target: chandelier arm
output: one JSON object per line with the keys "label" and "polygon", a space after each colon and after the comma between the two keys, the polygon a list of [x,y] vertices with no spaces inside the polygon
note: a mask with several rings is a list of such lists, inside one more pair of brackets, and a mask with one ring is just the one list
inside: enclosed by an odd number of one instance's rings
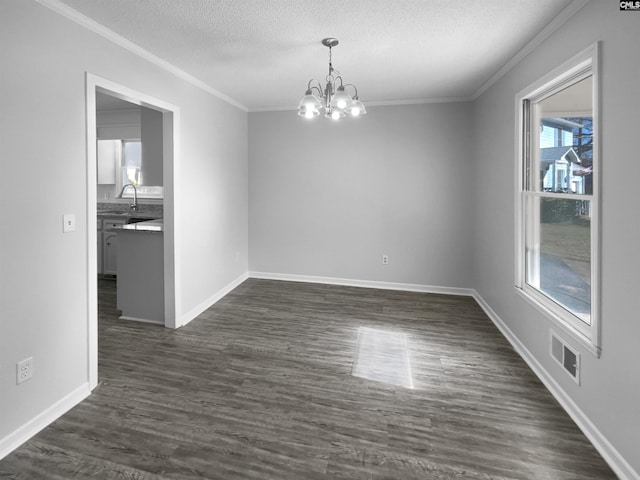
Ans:
{"label": "chandelier arm", "polygon": [[[309,80],[307,89],[310,90],[315,89],[321,92],[321,83],[317,80],[312,78],[312,79]],[[317,85],[312,86],[312,82],[315,82]]]}
{"label": "chandelier arm", "polygon": [[357,88],[354,84],[348,83],[350,84],[345,84],[343,85],[345,89],[350,86],[351,87],[353,87],[355,91],[355,96],[353,97],[358,97],[358,93]]}

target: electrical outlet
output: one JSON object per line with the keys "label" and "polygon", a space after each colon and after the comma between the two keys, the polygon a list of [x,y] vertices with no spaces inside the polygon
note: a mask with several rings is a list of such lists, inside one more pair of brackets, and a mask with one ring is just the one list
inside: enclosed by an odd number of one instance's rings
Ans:
{"label": "electrical outlet", "polygon": [[23,360],[18,363],[17,362],[16,377],[17,384],[20,384],[32,378],[33,374],[33,356]]}
{"label": "electrical outlet", "polygon": [[389,262],[389,257],[387,255],[383,255],[382,258],[382,263],[383,265],[387,265]]}

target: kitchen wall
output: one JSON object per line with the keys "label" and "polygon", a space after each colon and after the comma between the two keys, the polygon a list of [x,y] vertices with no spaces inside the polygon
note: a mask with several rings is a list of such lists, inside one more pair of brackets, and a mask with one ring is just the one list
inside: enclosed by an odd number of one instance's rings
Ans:
{"label": "kitchen wall", "polygon": [[144,185],[155,186],[163,186],[163,117],[162,112],[148,108],[141,107],[141,123],[140,127],[141,131],[142,155],[142,163],[143,179]]}
{"label": "kitchen wall", "polygon": [[[97,93],[97,109],[96,114],[97,140],[137,140],[142,142],[141,158],[142,162],[142,179],[145,186],[163,186],[163,116],[160,111],[126,102],[121,100],[117,109],[100,109],[100,99],[109,98],[107,94]],[[99,201],[112,201],[117,202],[116,198],[122,185],[115,183],[119,173],[120,156],[114,164],[111,151],[107,156],[107,160],[101,160],[98,154],[98,172],[97,197]],[[145,203],[144,192],[138,188],[139,204]],[[130,190],[126,193],[131,194]]]}
{"label": "kitchen wall", "polygon": [[[262,273],[326,277],[330,278],[443,287],[471,287],[472,179],[469,169],[471,155],[471,103],[443,103],[400,106],[370,107],[368,116],[336,122],[321,118],[308,121],[291,112],[250,113],[249,118],[249,139],[250,271]],[[389,255],[389,265],[382,265],[382,255]]]}
{"label": "kitchen wall", "polygon": [[131,104],[131,108],[116,110],[97,111],[96,115],[97,131],[97,139],[103,139],[117,140],[124,139],[141,139],[141,111],[143,107]]}
{"label": "kitchen wall", "polygon": [[[181,140],[177,150],[176,195],[182,199],[175,213],[176,243],[180,245],[178,279],[182,321],[186,319],[247,271],[247,113],[227,103],[33,1],[3,0],[0,5],[0,140],[2,155],[0,182],[0,208],[5,226],[0,231],[0,389],[2,395],[0,413],[0,456],[88,393],[88,320],[87,285],[88,257],[87,159],[85,105],[85,72],[92,73],[179,107]],[[35,377],[17,387],[16,382],[16,362],[33,356]],[[62,215],[75,212],[77,223],[76,232],[62,234]]]}
{"label": "kitchen wall", "polygon": [[[635,12],[620,12],[618,2],[591,1],[474,103],[474,149],[469,164],[474,178],[473,213],[473,286],[492,309],[532,364],[560,394],[583,428],[591,431],[602,451],[609,452],[609,459],[622,466],[622,478],[640,478],[640,458],[637,453],[640,440],[640,376],[635,368],[640,364],[638,305],[635,296],[639,285],[640,257],[637,252],[640,241],[640,225],[634,193],[638,184],[637,165],[640,158],[636,139],[638,128],[640,63],[636,46],[640,43],[639,13]],[[549,353],[550,329],[560,330],[516,293],[514,286],[514,191],[516,162],[515,137],[515,94],[598,40],[602,41],[601,59],[602,151],[602,356],[597,358],[573,341],[581,354],[581,385],[577,385],[552,359]]]}

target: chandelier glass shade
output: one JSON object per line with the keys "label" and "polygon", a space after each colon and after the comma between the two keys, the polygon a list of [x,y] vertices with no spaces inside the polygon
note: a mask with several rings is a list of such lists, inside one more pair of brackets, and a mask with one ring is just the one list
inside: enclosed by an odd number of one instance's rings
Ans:
{"label": "chandelier glass shade", "polygon": [[[298,115],[310,119],[320,115],[320,110],[324,108],[324,117],[336,120],[347,117],[358,117],[367,113],[364,104],[359,100],[357,88],[352,84],[345,84],[339,72],[332,66],[332,48],[338,45],[339,41],[335,38],[326,38],[322,40],[322,44],[329,48],[329,72],[325,79],[325,87],[317,80],[313,79],[309,80],[304,96],[298,105]],[[353,89],[354,95],[350,94],[347,88]]]}

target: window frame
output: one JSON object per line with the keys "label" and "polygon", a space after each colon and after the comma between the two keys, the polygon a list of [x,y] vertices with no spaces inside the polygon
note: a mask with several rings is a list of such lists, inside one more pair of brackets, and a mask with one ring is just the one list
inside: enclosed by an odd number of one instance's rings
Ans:
{"label": "window frame", "polygon": [[[600,93],[599,42],[585,49],[517,94],[515,99],[516,115],[516,153],[517,163],[515,183],[515,287],[517,292],[558,326],[578,340],[589,351],[599,358],[601,349],[601,292],[600,271],[601,253],[600,248],[601,226],[601,178],[602,174],[600,148]],[[593,193],[589,195],[563,194],[555,193],[552,198],[568,198],[574,200],[589,200],[591,204],[590,258],[591,278],[591,308],[590,325],[584,322],[537,289],[527,283],[526,256],[526,227],[530,217],[525,211],[527,198],[535,196],[546,198],[543,192],[529,190],[527,160],[531,142],[530,133],[528,103],[532,101],[540,101],[591,75],[593,83],[592,96],[593,166]]]}

